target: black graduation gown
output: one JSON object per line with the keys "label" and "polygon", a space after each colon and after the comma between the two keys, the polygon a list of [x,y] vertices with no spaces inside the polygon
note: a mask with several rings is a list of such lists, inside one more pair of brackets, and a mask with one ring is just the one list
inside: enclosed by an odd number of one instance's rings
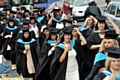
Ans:
{"label": "black graduation gown", "polygon": [[56,28],[57,23],[62,22],[63,22],[64,27],[66,22],[65,19],[61,18],[59,19],[61,20],[57,20],[56,18],[53,18],[52,21],[52,25],[49,27],[53,27]]}
{"label": "black graduation gown", "polygon": [[2,24],[0,24],[0,51],[2,48],[2,38],[1,34],[2,34],[5,28],[6,27]]}
{"label": "black graduation gown", "polygon": [[35,70],[36,72],[36,69],[38,61],[38,55],[37,48],[38,50],[37,46],[38,46],[35,39],[30,39],[32,40],[28,42],[24,42],[22,39],[18,39],[16,43],[16,61],[17,71],[20,75],[22,72],[23,77],[33,77],[35,76],[30,76],[29,72],[28,74],[27,63],[27,59],[26,54],[23,54],[23,52],[25,49],[24,45],[27,44],[31,45],[30,46],[30,49],[32,57]]}
{"label": "black graduation gown", "polygon": [[117,40],[118,40],[118,41],[120,47],[120,35]]}
{"label": "black graduation gown", "polygon": [[107,76],[105,74],[101,73],[97,75],[96,75],[93,80],[102,80]]}
{"label": "black graduation gown", "polygon": [[[85,80],[85,79],[88,75],[90,72],[92,68],[92,64],[90,65],[86,65],[83,63],[82,62],[82,66],[81,71],[82,69],[81,74],[81,80]],[[88,28],[87,28],[84,26],[80,28],[80,30],[82,34],[85,38],[86,39],[90,36],[93,31],[93,29],[94,25],[92,25]],[[92,63],[90,61],[90,58],[89,56],[91,56],[90,53],[89,48],[88,50],[87,45],[83,45],[85,46],[82,46],[84,50],[86,56],[89,60],[88,62]]]}
{"label": "black graduation gown", "polygon": [[44,25],[48,23],[46,15],[43,15],[39,16],[37,21],[39,22],[37,23]]}
{"label": "black graduation gown", "polygon": [[[96,45],[101,44],[102,39],[100,37],[98,32],[96,31],[92,33],[87,39],[87,46],[89,50],[92,45]],[[90,50],[90,53],[91,57],[90,55],[91,60],[92,65],[93,64],[95,56],[97,53],[99,49],[100,48],[96,48],[98,49]],[[115,31],[113,30],[106,30],[103,32],[108,33],[115,33]]]}
{"label": "black graduation gown", "polygon": [[94,65],[90,73],[87,77],[86,80],[93,80],[93,78],[94,78],[97,73],[98,75],[98,73],[100,69],[100,68],[104,68],[105,66],[105,61],[107,57],[107,55],[106,55],[102,52],[98,53],[97,54],[94,61]]}
{"label": "black graduation gown", "polygon": [[[40,54],[39,63],[38,61],[37,71],[35,75],[35,80],[51,80],[50,77],[50,67],[53,56],[53,52],[52,55],[48,56],[48,51],[52,48],[51,43],[49,43],[45,42],[47,43],[43,44]],[[55,41],[55,43],[56,43],[56,42]]]}
{"label": "black graduation gown", "polygon": [[[10,50],[12,54],[15,54],[15,42],[17,41],[17,37],[16,37],[19,31],[19,28],[18,27],[14,28],[11,28],[7,26],[4,31],[3,33],[3,40],[4,44],[3,42],[4,46],[3,51],[3,55],[6,59],[10,60],[10,53],[7,53],[7,45],[9,44],[11,48],[11,50]],[[4,38],[6,35],[10,35],[12,31],[13,35],[12,38]]]}
{"label": "black graduation gown", "polygon": [[[93,80],[102,80],[107,77],[111,76],[112,73],[110,69],[106,70],[105,70],[101,72],[101,73],[96,75]],[[115,75],[115,77],[116,79],[114,80],[120,80],[120,75],[119,77],[120,74],[119,74]]]}
{"label": "black graduation gown", "polygon": [[[59,47],[58,46],[55,50],[53,58],[51,64],[51,70],[50,68],[51,72],[50,70],[51,78],[51,80],[65,80],[66,71],[67,65],[68,54],[65,59],[61,64],[59,61],[60,56],[63,54],[64,50],[63,48]],[[81,46],[80,45],[81,41],[80,40],[76,40],[73,48],[74,48],[77,54],[76,59],[77,60],[79,69],[79,74],[80,72],[81,61],[89,61],[86,59],[87,60],[83,60],[87,57],[84,56],[84,52]]]}
{"label": "black graduation gown", "polygon": [[46,39],[46,36],[42,33],[40,33],[39,39],[40,49],[42,47]]}

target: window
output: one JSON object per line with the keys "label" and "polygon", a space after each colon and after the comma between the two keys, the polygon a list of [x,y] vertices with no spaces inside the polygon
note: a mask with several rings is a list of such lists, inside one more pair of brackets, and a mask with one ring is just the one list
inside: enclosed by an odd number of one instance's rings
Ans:
{"label": "window", "polygon": [[110,13],[111,3],[107,8],[107,12]]}
{"label": "window", "polygon": [[116,8],[116,4],[112,4],[111,8],[110,9],[110,14],[116,15],[115,14]]}
{"label": "window", "polygon": [[117,14],[116,12],[117,16],[119,14],[120,16],[120,3],[117,7]]}

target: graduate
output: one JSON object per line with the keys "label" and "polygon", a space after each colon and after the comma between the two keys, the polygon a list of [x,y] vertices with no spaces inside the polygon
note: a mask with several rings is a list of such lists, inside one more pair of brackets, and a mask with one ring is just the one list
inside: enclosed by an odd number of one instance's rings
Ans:
{"label": "graduate", "polygon": [[36,21],[34,16],[31,16],[30,18],[29,25],[29,29],[34,31],[36,38],[37,39],[38,39],[40,32],[40,28],[38,22]]}
{"label": "graduate", "polygon": [[[93,16],[88,16],[90,17],[87,17],[84,23],[84,24],[80,29],[80,30],[82,34],[85,38],[87,41],[87,39],[91,34],[93,31],[95,25],[97,21],[96,20]],[[82,64],[81,68],[82,66],[81,71],[82,69],[81,74],[81,80],[85,80],[85,79],[88,75],[90,72],[92,68],[92,63],[91,65],[90,67],[90,65],[86,65],[83,63],[82,62],[83,66]],[[83,48],[85,52],[85,53],[86,56],[89,60],[87,61],[91,63],[90,60],[90,57],[88,57],[92,55],[90,55],[90,51],[87,47],[87,45],[84,45]]]}
{"label": "graduate", "polygon": [[[100,46],[100,44],[105,35],[105,33],[114,33],[119,34],[120,32],[119,27],[109,18],[104,17],[106,16],[96,16],[96,17],[98,21],[94,28],[95,31],[87,38],[88,45],[87,43],[88,50],[89,48],[90,50],[91,57],[90,55],[91,59],[91,63],[93,64],[95,56],[97,53]],[[113,25],[114,30],[111,30],[108,26],[106,22],[106,18],[108,21],[109,22]]]}
{"label": "graduate", "polygon": [[87,17],[84,24],[80,29],[81,32],[86,39],[90,36],[93,31],[95,24],[96,26],[97,20],[92,16],[88,16],[90,17]]}
{"label": "graduate", "polygon": [[30,34],[28,29],[24,29],[23,32],[23,37],[17,40],[16,45],[16,59],[17,71],[20,75],[21,73],[23,77],[26,78],[34,78],[36,70],[36,69],[38,62],[38,54],[40,53],[36,51],[40,51],[37,49],[39,49],[36,40],[32,38],[31,34]]}
{"label": "graduate", "polygon": [[108,52],[108,56],[105,62],[105,67],[106,69],[100,73],[96,75],[94,79],[92,80],[120,80],[120,48],[111,47],[105,50]]}
{"label": "graduate", "polygon": [[13,18],[17,21],[18,21],[19,25],[20,24],[23,18],[23,14],[20,12],[19,11],[16,17],[17,18]]}
{"label": "graduate", "polygon": [[42,24],[47,24],[50,18],[50,16],[47,12],[44,7],[40,9],[39,8],[40,14],[39,18],[44,18],[40,21],[38,21]]}
{"label": "graduate", "polygon": [[101,70],[104,70],[105,65],[105,61],[107,57],[107,55],[105,51],[105,49],[109,48],[110,47],[114,47],[119,48],[119,45],[117,40],[118,36],[118,34],[108,33],[109,34],[105,34],[105,38],[102,40],[100,48],[98,53],[96,54],[94,62],[93,67],[90,73],[87,77],[86,80],[93,80],[94,76],[99,73],[103,71]]}
{"label": "graduate", "polygon": [[76,40],[72,39],[72,33],[71,35],[72,29],[73,28],[68,27],[64,27],[66,28],[62,29],[64,33],[63,37],[61,38],[60,43],[55,50],[52,62],[51,63],[51,72],[50,70],[51,76],[51,80],[80,80],[80,65],[81,67],[80,62],[80,58],[84,56],[82,56],[80,55],[84,53],[82,48],[81,46],[86,44],[84,43],[85,44],[81,44],[81,40],[79,39],[80,40]]}
{"label": "graduate", "polygon": [[65,19],[63,18],[61,18],[60,9],[54,9],[52,12],[50,20],[49,19],[48,23],[50,26],[51,27],[57,28],[60,29],[64,28],[65,24]]}
{"label": "graduate", "polygon": [[19,29],[15,24],[14,20],[13,19],[9,19],[8,25],[7,23],[4,33],[3,31],[3,38],[4,44],[3,42],[4,46],[3,51],[3,56],[6,58],[4,59],[11,60],[12,64],[12,69],[16,69],[16,60],[15,55],[16,57],[15,47],[15,43],[17,39],[16,38],[18,37],[16,37],[19,31]]}
{"label": "graduate", "polygon": [[4,9],[6,13],[6,17],[9,18],[10,16],[11,7],[9,6],[5,8]]}
{"label": "graduate", "polygon": [[30,20],[30,11],[29,10],[25,10],[23,14],[23,18],[26,19]]}
{"label": "graduate", "polygon": [[42,27],[39,38],[40,49],[42,47],[45,42],[45,41],[48,37],[49,35],[49,31],[47,27],[43,28]]}
{"label": "graduate", "polygon": [[51,28],[49,29],[50,33],[48,39],[46,40],[41,49],[40,54],[39,62],[37,67],[37,71],[35,76],[35,80],[51,80],[50,77],[50,65],[53,57],[53,53],[56,47],[57,47],[58,41],[57,42],[58,35],[56,34],[58,34],[60,30],[53,28]]}

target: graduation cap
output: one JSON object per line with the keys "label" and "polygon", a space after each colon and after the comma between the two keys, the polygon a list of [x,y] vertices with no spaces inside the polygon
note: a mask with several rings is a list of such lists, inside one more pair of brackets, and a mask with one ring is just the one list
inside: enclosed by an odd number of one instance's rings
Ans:
{"label": "graduation cap", "polygon": [[25,7],[21,7],[21,10],[26,10],[26,8]]}
{"label": "graduation cap", "polygon": [[45,8],[44,7],[38,10],[42,13],[44,10],[45,12]]}
{"label": "graduation cap", "polygon": [[117,39],[118,38],[118,34],[112,33],[106,33],[105,35],[105,39]]}
{"label": "graduation cap", "polygon": [[22,13],[18,12],[19,15],[24,15]]}
{"label": "graduation cap", "polygon": [[51,13],[54,12],[58,12],[62,9],[53,9],[51,12]]}
{"label": "graduation cap", "polygon": [[16,8],[18,12],[20,9],[20,8]]}
{"label": "graduation cap", "polygon": [[61,31],[59,29],[53,28],[49,28],[50,33],[53,34],[57,34]]}
{"label": "graduation cap", "polygon": [[73,30],[74,29],[80,27],[77,25],[72,25]]}
{"label": "graduation cap", "polygon": [[37,12],[38,14],[38,10],[34,10],[33,13]]}
{"label": "graduation cap", "polygon": [[116,58],[120,58],[120,48],[112,47],[108,48],[104,51],[106,51],[108,52],[108,57]]}
{"label": "graduation cap", "polygon": [[66,21],[65,19],[66,23],[72,24],[72,20],[70,20],[66,19]]}
{"label": "graduation cap", "polygon": [[16,21],[12,18],[7,19],[10,21],[8,22],[14,22]]}
{"label": "graduation cap", "polygon": [[99,16],[101,15],[97,16],[96,15],[96,19],[99,21],[97,22],[105,22],[106,18],[105,16]]}
{"label": "graduation cap", "polygon": [[10,13],[16,14],[18,12],[11,10]]}
{"label": "graduation cap", "polygon": [[24,32],[29,32],[29,28],[27,27],[23,27],[21,30]]}
{"label": "graduation cap", "polygon": [[24,12],[25,14],[25,12],[29,12],[30,14],[30,11],[26,9]]}
{"label": "graduation cap", "polygon": [[31,4],[31,6],[34,6],[34,4]]}
{"label": "graduation cap", "polygon": [[63,34],[71,34],[71,33],[73,29],[70,27],[65,27],[63,29],[62,27],[62,31],[65,33]]}
{"label": "graduation cap", "polygon": [[24,25],[28,25],[29,24],[29,20],[28,19],[24,19],[21,21],[23,24]]}

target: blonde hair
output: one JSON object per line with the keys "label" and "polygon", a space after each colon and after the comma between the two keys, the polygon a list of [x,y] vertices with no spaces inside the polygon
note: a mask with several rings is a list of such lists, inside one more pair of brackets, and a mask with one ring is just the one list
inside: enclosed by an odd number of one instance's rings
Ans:
{"label": "blonde hair", "polygon": [[105,66],[107,69],[110,68],[110,64],[113,59],[114,59],[116,58],[107,57],[106,61],[105,62]]}
{"label": "blonde hair", "polygon": [[95,24],[96,26],[96,20],[94,18],[90,16],[91,17],[87,17],[85,21],[83,26],[87,26],[88,22],[89,19],[92,18],[94,26]]}
{"label": "blonde hair", "polygon": [[[113,47],[119,48],[119,46],[118,41],[114,39],[109,39],[112,41]],[[105,39],[103,39],[101,43],[101,45],[99,49],[99,52],[102,52],[104,49],[105,51],[104,42]]]}

